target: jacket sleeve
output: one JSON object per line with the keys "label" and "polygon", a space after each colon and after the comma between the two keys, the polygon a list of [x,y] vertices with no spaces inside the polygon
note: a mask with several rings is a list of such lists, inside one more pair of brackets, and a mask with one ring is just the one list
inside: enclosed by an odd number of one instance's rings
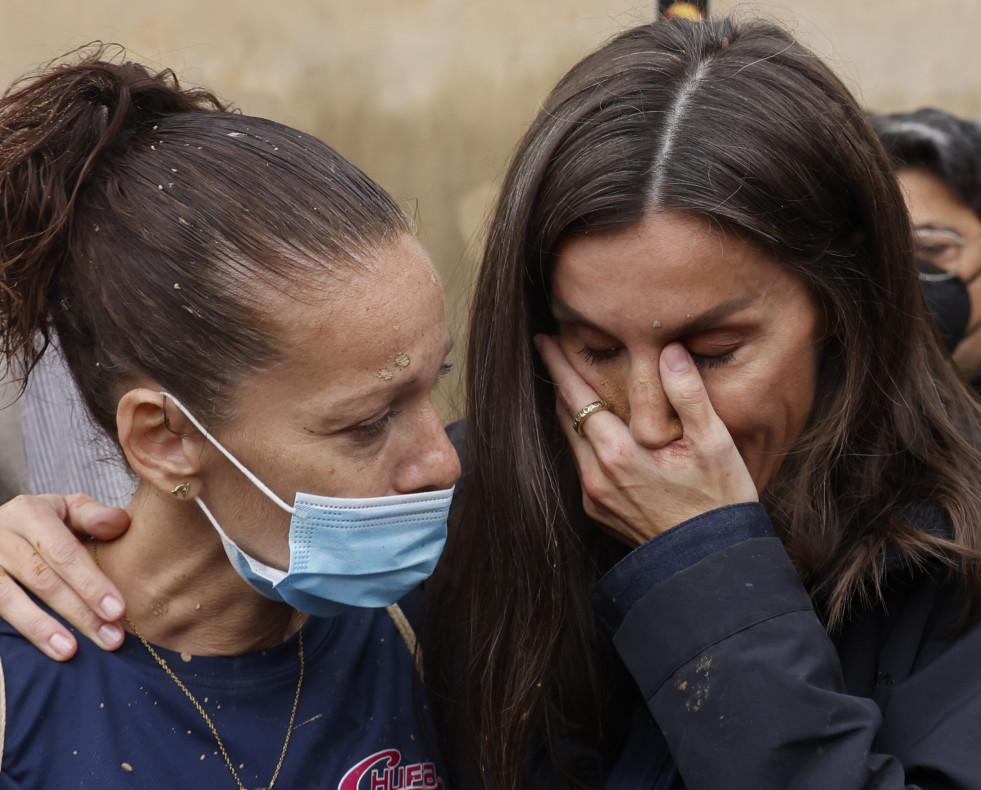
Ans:
{"label": "jacket sleeve", "polygon": [[670,531],[634,551],[601,581],[592,602],[614,636],[614,642],[664,735],[687,790],[730,788],[817,790],[981,788],[981,639],[975,626],[949,642],[928,662],[891,690],[885,718],[874,700],[847,693],[839,656],[762,507],[748,503],[710,512]]}

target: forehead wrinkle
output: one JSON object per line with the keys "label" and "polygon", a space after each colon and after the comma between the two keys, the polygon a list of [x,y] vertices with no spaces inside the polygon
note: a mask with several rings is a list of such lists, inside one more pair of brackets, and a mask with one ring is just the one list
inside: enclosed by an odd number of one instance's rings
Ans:
{"label": "forehead wrinkle", "polygon": [[[338,399],[335,403],[340,404],[351,403],[363,398],[368,398],[383,392],[398,392],[416,385],[422,380],[422,369],[418,366],[413,366],[412,372],[407,375],[388,381],[378,381],[372,380],[373,387],[350,394]],[[452,351],[453,340],[448,332],[441,348],[443,354],[437,358],[441,366]],[[424,349],[414,349],[413,353],[419,352],[422,356],[429,356]]]}
{"label": "forehead wrinkle", "polygon": [[608,332],[587,319],[561,299],[560,297],[553,295],[551,302],[551,307],[554,317],[559,320],[570,321],[602,334],[609,334]]}
{"label": "forehead wrinkle", "polygon": [[[756,295],[747,295],[726,301],[698,315],[686,320],[675,332],[680,335],[685,335],[705,330],[727,317],[744,309],[756,300]],[[569,321],[602,334],[613,334],[586,318],[559,297],[554,296],[552,300],[552,310],[556,319]]]}

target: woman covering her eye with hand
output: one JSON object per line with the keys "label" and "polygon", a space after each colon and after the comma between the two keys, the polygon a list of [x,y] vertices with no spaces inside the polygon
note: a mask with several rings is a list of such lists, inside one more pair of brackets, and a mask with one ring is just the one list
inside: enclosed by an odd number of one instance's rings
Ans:
{"label": "woman covering her eye with hand", "polygon": [[[468,473],[456,506],[431,624],[450,648],[431,657],[426,680],[457,696],[442,711],[450,733],[477,722],[470,762],[490,766],[496,787],[547,785],[545,766],[564,765],[597,786],[614,786],[628,775],[638,788],[740,789],[981,788],[981,624],[981,412],[942,351],[920,287],[909,220],[890,162],[863,110],[826,65],[785,31],[762,22],[719,21],[648,24],[625,32],[568,71],[521,141],[502,186],[477,287],[468,357]],[[544,773],[521,784],[520,753],[538,754]]]}

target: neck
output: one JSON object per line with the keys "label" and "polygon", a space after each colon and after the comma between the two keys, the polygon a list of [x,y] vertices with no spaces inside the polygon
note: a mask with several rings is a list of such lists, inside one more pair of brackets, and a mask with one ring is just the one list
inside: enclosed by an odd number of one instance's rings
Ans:
{"label": "neck", "polygon": [[115,582],[127,603],[127,618],[149,642],[173,651],[197,655],[230,656],[255,652],[280,644],[296,632],[306,617],[287,605],[267,599],[252,589],[237,573],[225,555],[219,536],[194,502],[172,499],[143,484],[128,507],[132,524],[123,536],[111,542],[91,544],[101,567]]}

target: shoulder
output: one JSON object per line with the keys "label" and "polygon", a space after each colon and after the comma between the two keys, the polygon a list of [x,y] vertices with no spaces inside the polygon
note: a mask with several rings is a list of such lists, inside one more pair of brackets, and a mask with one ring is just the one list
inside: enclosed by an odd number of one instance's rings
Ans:
{"label": "shoulder", "polygon": [[47,658],[5,622],[0,624],[0,660],[3,676],[4,729],[2,735],[4,772],[10,777],[31,776],[43,762],[49,778],[57,775],[54,752],[80,733],[96,732],[109,724],[106,705],[114,686],[122,676],[119,670],[124,661],[115,654],[103,652],[78,634],[79,650],[69,662],[59,663]]}

